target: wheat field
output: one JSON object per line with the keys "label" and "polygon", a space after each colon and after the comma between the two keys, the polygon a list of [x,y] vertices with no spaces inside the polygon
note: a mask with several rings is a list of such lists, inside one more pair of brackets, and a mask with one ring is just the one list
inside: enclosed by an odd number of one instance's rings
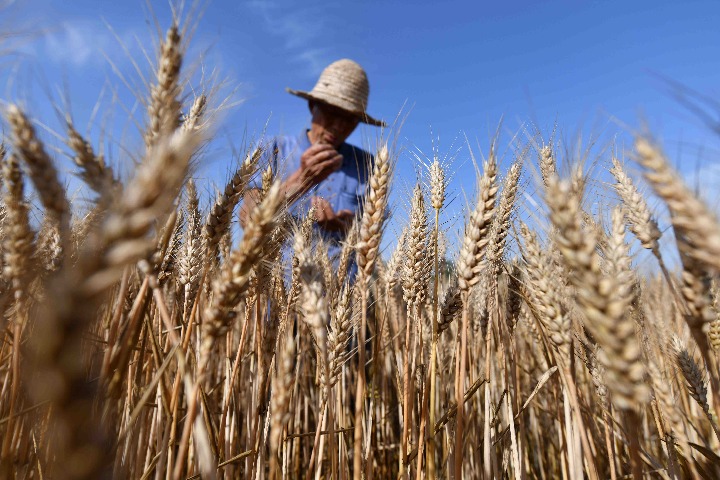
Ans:
{"label": "wheat field", "polygon": [[[11,103],[3,111],[1,219],[0,344],[0,477],[22,479],[183,478],[427,479],[498,478],[521,479],[720,478],[719,384],[720,314],[720,224],[714,212],[685,185],[652,135],[640,134],[628,154],[604,159],[598,168],[611,172],[615,194],[600,212],[590,212],[589,174],[552,138],[535,138],[500,172],[495,139],[481,164],[457,247],[448,250],[441,215],[447,209],[449,166],[433,157],[408,199],[409,219],[392,252],[382,255],[390,190],[399,154],[389,131],[380,140],[363,209],[335,262],[313,228],[312,217],[291,219],[273,171],[259,162],[261,151],[250,148],[212,204],[202,206],[192,171],[213,131],[212,97],[190,89],[183,77],[184,29],[173,23],[160,45],[154,80],[147,93],[142,159],[128,180],[123,180],[69,120],[63,138],[80,178],[94,194],[90,209],[75,207],[29,112]],[[245,190],[256,176],[262,179],[261,199],[240,235],[234,228]],[[647,200],[652,193],[668,209],[673,235],[659,226]],[[534,219],[522,215],[523,177],[533,182]],[[646,249],[657,275],[640,272],[631,252]],[[354,280],[345,273],[353,260],[359,269]],[[665,265],[669,253],[680,255],[680,264]],[[627,172],[642,170],[642,185]]]}

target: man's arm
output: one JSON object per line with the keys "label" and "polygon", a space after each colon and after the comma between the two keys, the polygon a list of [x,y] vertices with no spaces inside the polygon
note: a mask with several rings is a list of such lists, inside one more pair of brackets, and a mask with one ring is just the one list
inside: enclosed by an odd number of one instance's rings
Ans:
{"label": "man's arm", "polygon": [[[349,210],[334,211],[328,201],[320,197],[313,197],[311,200],[316,213],[314,215],[316,223],[324,229],[328,231],[339,231],[346,232],[354,219],[354,213]],[[249,219],[250,214],[259,202],[261,191],[258,189],[249,189],[245,193],[243,202],[240,207],[239,217],[242,227],[245,228]],[[285,191],[286,198],[290,199],[292,194],[289,192],[296,190],[286,182],[282,187]]]}
{"label": "man's arm", "polygon": [[[293,204],[305,193],[325,179],[332,173],[340,168],[342,161],[342,157],[332,145],[324,144],[314,144],[301,155],[300,167],[287,178],[281,185],[281,193],[285,195],[289,205]],[[243,228],[246,226],[249,216],[260,200],[260,189],[248,189],[245,193],[243,202],[240,208],[240,222]]]}

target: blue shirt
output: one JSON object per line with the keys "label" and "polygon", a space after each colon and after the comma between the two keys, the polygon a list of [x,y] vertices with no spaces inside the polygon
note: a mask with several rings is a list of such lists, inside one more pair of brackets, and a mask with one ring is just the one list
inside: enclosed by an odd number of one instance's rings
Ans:
{"label": "blue shirt", "polygon": [[[321,197],[328,201],[335,212],[342,210],[349,210],[355,214],[358,219],[362,212],[362,205],[374,157],[366,151],[344,142],[338,149],[343,158],[340,169],[332,173],[324,180],[304,194],[288,208],[290,213],[296,220],[302,220],[306,215],[311,205],[311,198],[315,196]],[[307,130],[303,130],[298,136],[276,136],[268,142],[263,142],[265,149],[260,161],[261,169],[271,165],[278,179],[285,180],[300,167],[301,156],[312,145],[307,135]],[[337,260],[341,249],[340,241],[344,240],[343,232],[328,232],[316,225],[314,230],[327,241],[329,254],[334,264]],[[248,188],[261,188],[261,178],[256,178]]]}

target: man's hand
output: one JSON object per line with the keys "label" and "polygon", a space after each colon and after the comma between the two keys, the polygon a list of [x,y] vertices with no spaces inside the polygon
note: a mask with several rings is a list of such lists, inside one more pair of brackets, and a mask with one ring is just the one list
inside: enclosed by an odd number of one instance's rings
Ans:
{"label": "man's hand", "polygon": [[338,231],[346,233],[350,227],[354,218],[353,212],[345,209],[335,212],[327,200],[321,197],[312,197],[312,205],[315,210],[315,219],[319,226],[327,231],[336,232]]}
{"label": "man's hand", "polygon": [[332,145],[324,143],[318,143],[313,145],[303,152],[300,159],[300,165],[298,169],[291,173],[289,177],[283,182],[282,190],[291,205],[312,188],[324,180],[331,174],[339,169],[342,164],[343,158]]}
{"label": "man's hand", "polygon": [[302,154],[300,164],[300,177],[303,183],[302,187],[305,191],[318,184],[340,168],[343,158],[332,145],[319,143],[313,145]]}

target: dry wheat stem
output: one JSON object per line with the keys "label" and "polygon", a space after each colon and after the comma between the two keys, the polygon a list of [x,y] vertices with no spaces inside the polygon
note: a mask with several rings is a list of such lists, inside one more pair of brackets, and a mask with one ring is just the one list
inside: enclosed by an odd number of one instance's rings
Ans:
{"label": "dry wheat stem", "polygon": [[[458,405],[462,405],[462,400],[465,371],[466,349],[466,342],[468,323],[468,307],[469,289],[479,281],[481,264],[488,240],[487,235],[492,219],[495,196],[497,192],[496,180],[497,166],[494,150],[490,152],[489,159],[485,162],[482,176],[479,183],[480,190],[475,208],[472,213],[465,228],[465,234],[457,262],[458,274],[458,281],[463,307],[463,321],[458,330],[456,345],[455,397]],[[455,461],[454,470],[456,478],[461,478],[462,469],[463,422],[464,418],[462,407],[456,416],[455,449]],[[486,458],[489,439],[486,432],[484,440],[486,447]],[[488,465],[485,465],[487,475]]]}
{"label": "dry wheat stem", "polygon": [[356,260],[358,265],[361,301],[361,323],[358,330],[358,372],[356,386],[356,393],[354,423],[353,476],[354,480],[361,480],[363,461],[362,454],[363,432],[363,417],[365,408],[365,356],[368,300],[367,302],[369,281],[374,269],[377,257],[384,224],[385,211],[387,206],[391,173],[391,163],[390,154],[387,145],[383,144],[379,148],[375,158],[372,173],[369,180],[369,187],[363,206],[363,212],[356,247]]}
{"label": "dry wheat stem", "polygon": [[[440,332],[438,319],[439,285],[440,276],[439,267],[439,253],[438,244],[440,227],[439,216],[445,202],[447,182],[445,176],[445,171],[436,157],[430,168],[431,203],[435,214],[432,240],[433,254],[433,288],[431,301],[432,315],[432,338],[429,379],[430,384],[429,421],[431,428],[435,425],[436,419],[437,371],[437,346]],[[435,439],[433,434],[428,444],[426,461],[429,480],[435,480],[436,473],[435,458]],[[418,475],[420,472],[420,466],[418,466]],[[401,236],[399,244],[403,241]]]}

